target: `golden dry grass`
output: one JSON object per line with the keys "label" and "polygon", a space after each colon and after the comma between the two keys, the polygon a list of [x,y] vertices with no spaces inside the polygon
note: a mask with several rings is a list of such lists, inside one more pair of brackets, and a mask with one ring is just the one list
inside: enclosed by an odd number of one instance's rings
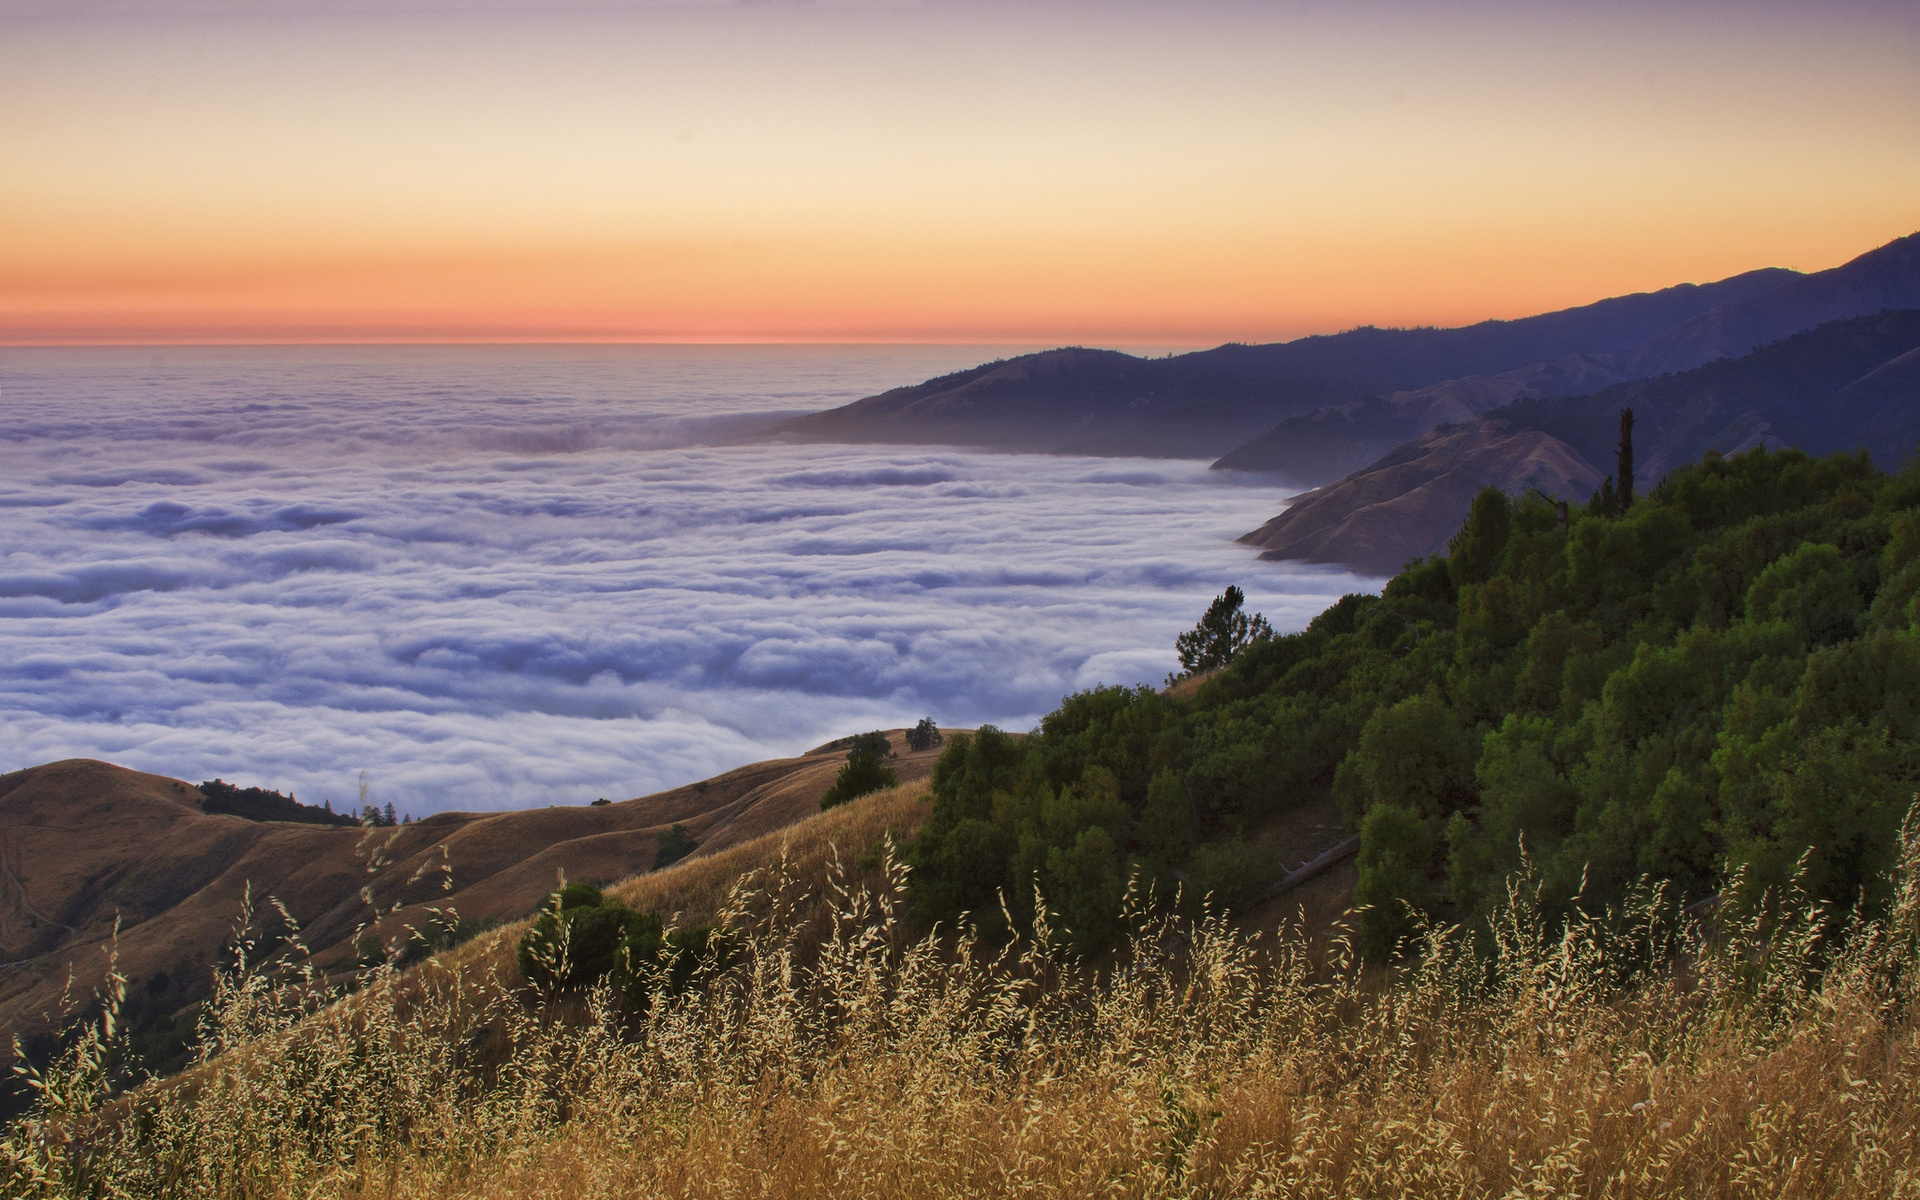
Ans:
{"label": "golden dry grass", "polygon": [[[617,880],[655,860],[661,833],[681,823],[700,844],[699,854],[719,853],[818,815],[818,802],[845,761],[844,752],[822,748],[797,757],[750,764],[708,780],[608,806],[551,806],[496,813],[447,813],[388,830],[253,821],[202,812],[200,791],[181,781],[87,760],[67,760],[0,776],[0,879],[8,895],[0,910],[0,1028],[35,1033],[74,970],[84,991],[98,981],[106,941],[118,918],[124,922],[117,946],[122,970],[142,981],[164,973],[174,981],[173,1008],[201,998],[208,964],[219,959],[244,892],[274,895],[306,923],[306,945],[335,972],[357,967],[363,940],[394,941],[453,907],[471,924],[517,919],[536,907],[560,870],[577,880]],[[905,730],[892,730],[901,752],[888,764],[907,787],[926,779],[941,751],[905,748]]]}
{"label": "golden dry grass", "polygon": [[[879,882],[883,872],[861,861],[882,848],[890,830],[902,838],[913,835],[931,810],[931,799],[925,778],[868,795],[759,837],[612,884],[606,892],[640,911],[657,911],[672,924],[686,927],[718,921],[740,879],[782,863],[784,872],[797,879],[823,882],[836,862],[847,875],[843,883],[858,886]],[[515,984],[520,983],[513,949],[531,921],[525,920],[502,927],[443,957],[445,966],[466,973],[493,971]],[[802,917],[812,917],[827,900],[818,889]]]}
{"label": "golden dry grass", "polygon": [[[898,867],[860,888],[817,842],[806,875],[796,857],[752,872],[720,910],[739,954],[691,995],[622,1016],[604,995],[556,1007],[472,969],[384,979],[323,1012],[294,1011],[247,975],[228,980],[213,1033],[230,1045],[187,1086],[152,1088],[104,1110],[80,1060],[52,1079],[57,1099],[0,1146],[7,1195],[398,1197],[879,1196],[1902,1197],[1920,1195],[1920,1007],[1920,829],[1909,828],[1889,917],[1836,932],[1823,913],[1746,905],[1737,888],[1711,928],[1674,912],[1656,892],[1609,916],[1563,926],[1547,921],[1522,880],[1490,946],[1470,953],[1457,930],[1430,930],[1423,957],[1390,978],[1360,970],[1343,951],[1287,934],[1254,939],[1225,921],[1136,914],[1138,934],[1117,964],[1094,974],[1054,957],[1044,936],[1003,949],[908,936],[897,916]],[[899,794],[837,819],[846,833],[878,833],[886,806],[919,803]],[[682,884],[711,897],[727,866],[689,863]],[[625,886],[630,901],[677,895],[665,874]]]}

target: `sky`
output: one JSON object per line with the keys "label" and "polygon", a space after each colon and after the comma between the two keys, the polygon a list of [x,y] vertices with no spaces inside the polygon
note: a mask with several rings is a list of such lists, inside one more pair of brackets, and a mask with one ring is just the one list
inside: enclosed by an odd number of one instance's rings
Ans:
{"label": "sky", "polygon": [[1911,4],[1857,2],[1503,3],[984,2],[759,4],[322,3],[317,0],[0,0],[0,343],[339,341],[973,342],[1174,346],[1274,340],[1362,325],[1454,324],[1519,315],[1771,265],[1822,270],[1920,227],[1920,18]]}

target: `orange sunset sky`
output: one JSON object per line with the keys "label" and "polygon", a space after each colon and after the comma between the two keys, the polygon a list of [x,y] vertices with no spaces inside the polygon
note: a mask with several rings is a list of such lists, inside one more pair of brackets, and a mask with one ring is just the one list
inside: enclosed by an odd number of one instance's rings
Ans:
{"label": "orange sunset sky", "polygon": [[1013,3],[670,5],[0,2],[0,343],[295,341],[970,341],[1173,345],[1272,340],[1363,324],[1453,324],[1528,313],[1771,265],[1821,270],[1920,227],[1920,42],[1912,4]]}

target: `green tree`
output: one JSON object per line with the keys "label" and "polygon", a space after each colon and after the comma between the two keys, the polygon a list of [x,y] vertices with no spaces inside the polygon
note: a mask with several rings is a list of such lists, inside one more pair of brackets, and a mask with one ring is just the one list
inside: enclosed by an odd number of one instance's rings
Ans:
{"label": "green tree", "polygon": [[1192,806],[1185,784],[1172,770],[1163,770],[1154,776],[1135,832],[1145,858],[1163,868],[1183,862],[1193,851],[1196,839]]}
{"label": "green tree", "polygon": [[[1729,862],[1770,883],[1805,864],[1803,883],[1843,914],[1855,907],[1920,779],[1920,463],[1887,477],[1865,457],[1757,450],[1679,468],[1639,495],[1628,472],[1613,475],[1590,513],[1483,491],[1447,554],[1409,565],[1376,596],[1344,596],[1295,635],[1256,637],[1206,660],[1225,667],[1176,692],[1103,688],[1068,696],[1024,742],[994,731],[952,740],[933,773],[933,812],[912,845],[913,913],[931,922],[969,911],[991,932],[1005,901],[1017,927],[1036,884],[1076,911],[1076,933],[1095,931],[1093,898],[1135,866],[1157,879],[1229,880],[1245,827],[1332,794],[1363,841],[1359,865],[1370,954],[1383,955],[1408,927],[1406,903],[1430,912],[1443,872],[1453,902],[1470,916],[1501,892],[1525,845],[1554,904],[1600,912],[1647,874],[1696,900],[1719,887]],[[1238,592],[1225,595],[1182,646],[1199,666],[1209,645],[1232,647]]]}
{"label": "green tree", "polygon": [[1827,645],[1852,635],[1864,608],[1851,567],[1838,547],[1829,544],[1805,543],[1764,568],[1747,594],[1748,619],[1758,621],[1786,621],[1811,645]]}
{"label": "green tree", "polygon": [[1437,822],[1474,799],[1473,768],[1479,752],[1476,740],[1434,689],[1375,712],[1359,735],[1358,743],[1340,766],[1335,786],[1350,828],[1358,828],[1367,810],[1379,804],[1396,804]]}
{"label": "green tree", "polygon": [[1361,825],[1354,902],[1360,913],[1359,938],[1363,955],[1375,962],[1387,962],[1398,953],[1404,939],[1413,932],[1418,915],[1431,909],[1434,899],[1431,883],[1439,849],[1436,822],[1401,804],[1381,803],[1370,809]]}
{"label": "green tree", "polygon": [[1048,901],[1058,909],[1074,947],[1083,953],[1095,954],[1111,946],[1117,938],[1118,920],[1125,884],[1125,864],[1118,845],[1106,829],[1095,824],[1080,831],[1069,846],[1056,846],[1047,853]]}
{"label": "green tree", "polygon": [[700,843],[693,839],[684,825],[675,822],[659,839],[653,866],[653,870],[660,870],[690,855]]}
{"label": "green tree", "polygon": [[1272,628],[1262,614],[1245,614],[1241,610],[1245,600],[1244,593],[1236,586],[1229,586],[1221,596],[1216,597],[1194,629],[1176,637],[1176,650],[1182,666],[1188,674],[1202,673],[1226,666],[1238,654],[1254,641],[1272,638]]}
{"label": "green tree", "polygon": [[821,798],[818,806],[823,810],[833,808],[860,796],[894,786],[897,782],[897,775],[893,768],[884,765],[878,752],[870,744],[862,744],[855,747],[838,773],[834,782]]}

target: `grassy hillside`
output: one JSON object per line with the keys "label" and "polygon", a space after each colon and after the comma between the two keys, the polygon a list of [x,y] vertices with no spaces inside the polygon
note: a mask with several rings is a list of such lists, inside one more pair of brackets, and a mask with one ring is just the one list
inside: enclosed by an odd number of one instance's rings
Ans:
{"label": "grassy hillside", "polygon": [[[1224,670],[1164,691],[1104,689],[1071,697],[1031,735],[954,735],[930,775],[611,887],[614,898],[680,926],[718,926],[697,964],[641,963],[634,988],[531,986],[516,970],[520,921],[406,968],[389,960],[344,989],[286,947],[265,959],[258,911],[203,1010],[198,1061],[177,1077],[132,1087],[119,1023],[128,973],[107,968],[103,1011],[33,1083],[41,1102],[0,1139],[0,1195],[171,1197],[1013,1196],[1912,1197],[1920,1184],[1920,820],[1920,467],[1889,477],[1863,458],[1758,451],[1681,470],[1622,512],[1572,511],[1484,492],[1448,555],[1410,567],[1378,596],[1347,596],[1298,635],[1253,641]],[[1247,928],[1219,907],[1250,907],[1284,868],[1247,836],[1290,814],[1337,805],[1360,839],[1352,934]],[[886,852],[909,837],[912,868]]]}
{"label": "grassy hillside", "polygon": [[1899,1197],[1914,1194],[1920,1106],[1909,1081],[1920,1066],[1920,829],[1911,829],[1886,884],[1888,917],[1835,934],[1817,911],[1704,926],[1645,893],[1596,921],[1547,919],[1538,879],[1515,880],[1481,953],[1464,953],[1457,932],[1430,931],[1418,969],[1386,975],[1358,968],[1349,948],[1279,935],[1253,941],[1219,920],[1139,916],[1112,967],[1095,975],[1053,951],[1046,909],[1035,913],[1042,936],[998,946],[915,937],[900,924],[900,869],[845,853],[926,812],[923,784],[862,798],[797,826],[784,841],[668,869],[625,890],[635,902],[710,904],[726,868],[753,867],[718,910],[732,937],[731,965],[627,1013],[605,991],[547,997],[519,986],[502,956],[517,928],[338,999],[245,971],[227,973],[209,1016],[209,1057],[183,1077],[114,1100],[103,1087],[112,1044],[98,1025],[45,1082],[46,1104],[0,1140],[0,1193],[11,1196],[427,1198],[1106,1196],[1292,1196]]}
{"label": "grassy hillside", "polygon": [[[296,922],[317,970],[344,980],[379,959],[423,952],[417,933],[440,945],[532,912],[562,872],[574,880],[612,882],[642,874],[660,860],[662,844],[676,826],[695,843],[694,862],[722,855],[814,813],[846,758],[843,748],[825,746],[795,758],[756,763],[653,796],[602,805],[551,806],[501,813],[443,813],[399,827],[365,828],[254,820],[207,810],[200,790],[182,781],[78,759],[0,775],[0,866],[6,886],[0,905],[0,1023],[41,1057],[48,1051],[49,1021],[70,985],[84,998],[100,978],[106,946],[117,930],[119,968],[133,982],[125,1012],[149,1061],[176,1066],[189,1052],[197,1008],[208,996],[212,970],[232,946],[232,923],[246,896],[277,919],[261,932],[274,946]],[[903,782],[925,779],[938,750],[911,751],[896,729],[889,764]],[[266,906],[269,895],[286,910],[286,922]]]}

